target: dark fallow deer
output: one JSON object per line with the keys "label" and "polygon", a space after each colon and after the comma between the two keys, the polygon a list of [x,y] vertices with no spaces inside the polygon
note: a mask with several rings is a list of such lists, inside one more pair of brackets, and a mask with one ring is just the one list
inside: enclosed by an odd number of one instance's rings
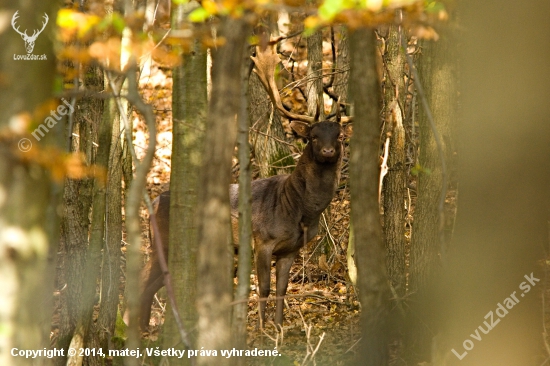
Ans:
{"label": "dark fallow deer", "polygon": [[[299,250],[317,234],[320,216],[332,200],[338,184],[343,153],[344,130],[339,123],[327,121],[310,124],[314,119],[308,116],[297,115],[283,109],[273,76],[273,71],[279,60],[278,55],[269,49],[254,56],[255,71],[266,88],[275,107],[291,120],[290,127],[295,133],[308,141],[294,171],[289,175],[279,175],[253,181],[251,198],[252,212],[252,224],[256,271],[259,287],[260,303],[260,327],[265,323],[266,299],[270,292],[271,257],[276,256],[276,307],[275,322],[277,326],[282,326],[283,318],[283,303],[288,284],[290,268]],[[162,273],[153,249],[152,258],[141,271],[141,295],[140,324],[143,329],[147,328],[150,316],[150,308],[154,295],[163,285]],[[170,197],[169,191],[162,194],[154,202],[157,220],[165,254],[167,255],[168,242],[169,204]],[[234,184],[229,186],[233,234],[236,244],[238,240],[238,185]]]}

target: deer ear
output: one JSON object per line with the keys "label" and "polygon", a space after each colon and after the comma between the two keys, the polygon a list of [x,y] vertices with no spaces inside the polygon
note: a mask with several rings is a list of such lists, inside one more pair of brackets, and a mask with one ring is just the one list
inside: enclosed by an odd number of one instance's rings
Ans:
{"label": "deer ear", "polygon": [[309,136],[311,128],[310,125],[302,122],[293,121],[290,124],[291,129],[299,136],[307,139]]}

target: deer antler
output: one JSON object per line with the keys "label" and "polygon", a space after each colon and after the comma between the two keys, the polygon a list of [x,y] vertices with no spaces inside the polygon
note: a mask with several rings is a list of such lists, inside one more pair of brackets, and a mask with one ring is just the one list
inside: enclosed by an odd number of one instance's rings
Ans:
{"label": "deer antler", "polygon": [[275,69],[280,60],[274,49],[274,46],[268,46],[263,52],[258,46],[256,50],[256,57],[250,56],[255,65],[254,71],[258,76],[260,80],[267,92],[275,108],[287,118],[293,120],[304,122],[311,124],[315,121],[314,117],[294,113],[286,110],[282,104],[280,95],[276,85],[274,75]]}
{"label": "deer antler", "polygon": [[26,31],[25,29],[25,33],[19,31],[19,27],[14,23],[16,22],[17,18],[19,18],[18,11],[16,11],[13,16],[12,19],[11,24],[13,28],[16,32],[22,36],[27,37],[29,37],[26,35]]}

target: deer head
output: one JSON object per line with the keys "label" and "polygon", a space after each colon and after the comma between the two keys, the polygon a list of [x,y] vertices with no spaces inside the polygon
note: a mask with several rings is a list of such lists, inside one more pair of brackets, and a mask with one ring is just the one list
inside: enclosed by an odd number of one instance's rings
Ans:
{"label": "deer head", "polygon": [[38,36],[44,29],[47,24],[49,19],[46,13],[44,15],[44,21],[41,30],[35,30],[31,36],[27,35],[27,29],[23,32],[19,31],[19,27],[16,25],[16,21],[19,16],[17,10],[12,18],[11,24],[13,28],[16,32],[20,34],[25,43],[25,46],[27,53],[31,53],[34,48],[35,42]]}

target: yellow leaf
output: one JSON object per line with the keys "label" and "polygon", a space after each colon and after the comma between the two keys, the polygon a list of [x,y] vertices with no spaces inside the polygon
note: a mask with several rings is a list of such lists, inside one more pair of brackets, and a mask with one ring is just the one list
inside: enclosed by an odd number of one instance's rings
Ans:
{"label": "yellow leaf", "polygon": [[320,24],[320,20],[318,17],[314,16],[309,16],[304,20],[304,24],[305,28],[309,29],[313,29],[319,26]]}
{"label": "yellow leaf", "polygon": [[62,9],[58,11],[57,20],[57,24],[59,27],[66,28],[75,28],[79,25],[78,24],[73,14],[77,13],[71,9]]}
{"label": "yellow leaf", "polygon": [[365,5],[368,10],[375,12],[381,9],[383,4],[382,5],[382,0],[367,0]]}
{"label": "yellow leaf", "polygon": [[75,11],[71,9],[62,9],[58,11],[57,24],[61,29],[65,31],[72,30],[78,30],[78,36],[82,37],[102,19],[97,16],[93,15],[87,15],[83,13]]}
{"label": "yellow leaf", "polygon": [[206,0],[202,2],[202,4],[203,8],[211,15],[213,15],[217,13],[217,5],[214,1],[208,0]]}

